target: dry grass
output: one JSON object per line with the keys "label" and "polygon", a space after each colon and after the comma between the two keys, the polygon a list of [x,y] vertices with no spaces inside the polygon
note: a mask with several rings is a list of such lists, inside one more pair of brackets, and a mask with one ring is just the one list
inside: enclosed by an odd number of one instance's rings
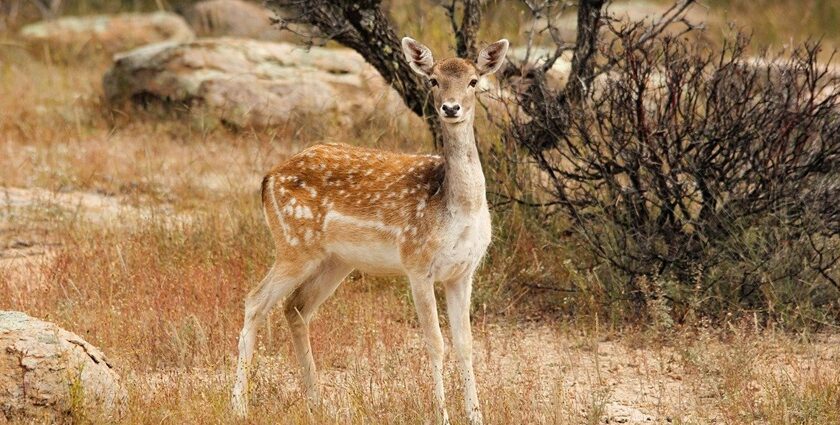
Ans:
{"label": "dry grass", "polygon": [[[272,131],[230,131],[199,115],[182,121],[150,111],[125,116],[102,107],[100,81],[105,64],[59,66],[35,61],[8,39],[0,51],[0,309],[21,310],[72,330],[107,352],[126,381],[131,396],[124,423],[231,423],[228,399],[244,294],[261,278],[273,255],[256,195],[262,173],[289,154],[316,142],[339,141],[412,151],[429,151],[429,140],[420,123],[382,114],[349,127],[301,121]],[[737,321],[722,329],[695,328],[654,332],[598,318],[598,279],[575,275],[563,262],[573,259],[574,247],[559,247],[546,242],[521,209],[496,213],[498,236],[477,281],[475,310],[476,358],[480,395],[488,423],[596,424],[634,414],[652,416],[656,421],[687,424],[720,423],[821,424],[840,423],[840,351],[837,336],[798,336],[782,334]],[[321,368],[325,403],[321,411],[309,413],[300,393],[286,327],[280,315],[275,313],[261,332],[252,423],[433,423],[431,388],[408,289],[403,279],[375,278],[354,274],[323,307],[313,326],[312,345]],[[84,214],[86,206],[48,196],[17,204],[4,201],[4,187],[41,188],[60,193],[82,193],[122,207]],[[539,289],[511,282],[562,283],[573,278],[585,291],[570,295],[563,305],[546,304]],[[448,361],[447,394],[455,423],[463,423],[457,373]],[[569,314],[566,320],[551,320],[533,313],[554,308]],[[93,412],[78,412],[79,422],[104,422]],[[480,127],[486,145],[492,144],[495,129]],[[499,180],[504,172],[487,170]]]}
{"label": "dry grass", "polygon": [[[5,270],[0,276],[0,292],[9,295],[0,308],[19,309],[55,322],[84,336],[109,354],[126,380],[131,396],[125,423],[229,423],[228,392],[231,384],[242,297],[268,264],[268,243],[253,204],[235,200],[225,207],[195,215],[195,220],[166,227],[153,220],[128,225],[95,225],[73,219],[58,211],[46,225],[35,209],[13,219],[12,225],[39,223],[60,238],[52,260],[34,270],[25,283]],[[478,311],[475,319],[477,373],[488,423],[598,423],[617,414],[622,407],[632,407],[661,421],[668,418],[677,423],[835,423],[840,406],[838,337],[798,337],[753,329],[746,323],[733,324],[729,330],[696,329],[664,334],[612,328],[602,329],[559,322],[527,323]],[[258,352],[253,422],[316,423],[427,423],[434,420],[423,350],[406,286],[402,282],[353,275],[323,308],[313,327],[313,347],[321,367],[326,404],[311,417],[300,394],[286,328],[277,314],[263,330]],[[456,375],[450,362],[447,381],[451,410],[461,410]]]}

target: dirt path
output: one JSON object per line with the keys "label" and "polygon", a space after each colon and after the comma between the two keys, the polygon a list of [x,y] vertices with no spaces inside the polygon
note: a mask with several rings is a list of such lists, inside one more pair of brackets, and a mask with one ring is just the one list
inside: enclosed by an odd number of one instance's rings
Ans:
{"label": "dirt path", "polygon": [[[527,409],[534,423],[598,423],[611,424],[694,423],[730,423],[732,418],[726,416],[728,386],[737,385],[756,393],[748,399],[755,403],[773,389],[767,383],[770,375],[798,377],[810,370],[834,370],[840,362],[840,336],[823,337],[807,343],[792,342],[783,336],[752,336],[725,342],[711,335],[679,336],[679,340],[662,344],[645,343],[639,336],[613,340],[603,336],[574,336],[546,324],[536,325],[495,324],[476,329],[475,366],[483,401],[493,412],[496,403],[510,402],[515,409]],[[343,348],[351,357],[332,356],[316,349],[325,403],[333,417],[342,417],[358,400],[360,388],[365,399],[388,399],[388,393],[406,387],[404,381],[418,380],[427,391],[422,340],[414,333],[397,344],[381,341],[373,350],[359,346]],[[254,378],[256,404],[274,403],[289,404],[302,403],[294,359],[288,354],[257,356],[258,370]],[[151,397],[157,391],[170,391],[174,387],[200,392],[211,389],[220,390],[223,398],[232,381],[232,365],[226,370],[196,370],[131,375],[130,381]],[[447,390],[450,406],[460,402],[457,372],[451,352],[447,359]],[[730,382],[736,374],[742,381]]]}

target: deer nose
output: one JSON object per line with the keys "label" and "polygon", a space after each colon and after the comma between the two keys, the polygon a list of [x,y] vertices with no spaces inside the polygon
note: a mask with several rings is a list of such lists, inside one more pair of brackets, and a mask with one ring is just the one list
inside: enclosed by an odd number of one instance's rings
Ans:
{"label": "deer nose", "polygon": [[441,107],[443,114],[447,117],[457,117],[461,108],[459,104],[455,103],[443,103]]}

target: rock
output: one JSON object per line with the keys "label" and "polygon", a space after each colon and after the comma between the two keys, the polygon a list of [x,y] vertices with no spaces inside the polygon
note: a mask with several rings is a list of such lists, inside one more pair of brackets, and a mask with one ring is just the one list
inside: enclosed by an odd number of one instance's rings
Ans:
{"label": "rock", "polygon": [[241,0],[205,0],[186,7],[180,12],[196,34],[201,37],[216,37],[227,36],[276,41],[290,41],[292,37],[288,31],[282,31],[272,25],[271,20],[275,15],[272,11],[261,5]]}
{"label": "rock", "polygon": [[25,26],[20,30],[20,36],[33,52],[40,54],[48,54],[50,58],[65,61],[73,61],[99,54],[111,54],[154,42],[169,41],[185,42],[194,38],[193,32],[181,17],[171,13],[158,12],[146,14],[132,13],[113,15],[70,16],[48,21],[43,21]]}
{"label": "rock", "polygon": [[[650,25],[670,8],[670,2],[655,2],[639,0],[623,1],[610,2],[604,10],[604,14],[617,21],[626,23],[644,21]],[[555,29],[552,33],[567,43],[573,43],[577,36],[577,14],[573,11],[566,11],[565,13],[552,19]],[[709,12],[709,9],[695,3],[686,10],[684,16],[687,22],[696,25],[706,22],[711,22],[715,20],[715,16]],[[541,17],[529,24],[521,26],[523,33],[533,30],[537,33],[548,34],[547,26],[548,22],[545,18]],[[686,26],[679,24],[675,24],[666,29],[665,34],[679,34]],[[550,37],[545,37],[545,42],[550,42]],[[607,28],[603,27],[602,32],[607,33]]]}
{"label": "rock", "polygon": [[0,311],[0,419],[35,421],[59,420],[81,412],[102,414],[112,417],[118,415],[125,401],[126,395],[117,375],[103,353],[78,336],[51,323],[35,319],[21,312]]}
{"label": "rock", "polygon": [[[508,58],[515,66],[505,68],[502,72],[503,77],[509,81],[515,92],[524,92],[533,82],[533,68],[543,66],[548,58],[554,54],[554,49],[534,45],[529,51],[527,47],[516,47],[509,50]],[[565,86],[571,70],[571,62],[572,56],[571,52],[566,52],[558,57],[546,73],[548,87],[557,90]]]}
{"label": "rock", "polygon": [[202,106],[228,124],[238,127],[266,127],[286,123],[290,118],[304,114],[336,112],[347,120],[383,108],[401,113],[405,109],[400,98],[358,54],[348,49],[306,48],[290,44],[243,39],[220,38],[216,39],[202,39],[187,43],[162,43],[150,45],[116,56],[114,64],[106,74],[103,82],[106,98],[115,106],[147,103],[151,100],[161,100],[164,106],[188,103],[193,106]]}
{"label": "rock", "polygon": [[650,424],[655,423],[655,418],[642,412],[636,408],[616,403],[608,403],[605,407],[603,419],[603,422],[609,424],[629,424],[633,425],[644,424]]}

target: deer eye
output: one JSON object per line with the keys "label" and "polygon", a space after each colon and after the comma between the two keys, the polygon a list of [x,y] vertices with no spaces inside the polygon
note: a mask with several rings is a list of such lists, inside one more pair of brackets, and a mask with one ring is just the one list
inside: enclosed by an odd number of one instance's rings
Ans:
{"label": "deer eye", "polygon": [[437,86],[438,86],[438,81],[436,79],[432,78],[429,81],[430,85],[434,87]]}
{"label": "deer eye", "polygon": [[472,79],[469,84],[470,87],[476,87],[478,80],[476,79]]}

